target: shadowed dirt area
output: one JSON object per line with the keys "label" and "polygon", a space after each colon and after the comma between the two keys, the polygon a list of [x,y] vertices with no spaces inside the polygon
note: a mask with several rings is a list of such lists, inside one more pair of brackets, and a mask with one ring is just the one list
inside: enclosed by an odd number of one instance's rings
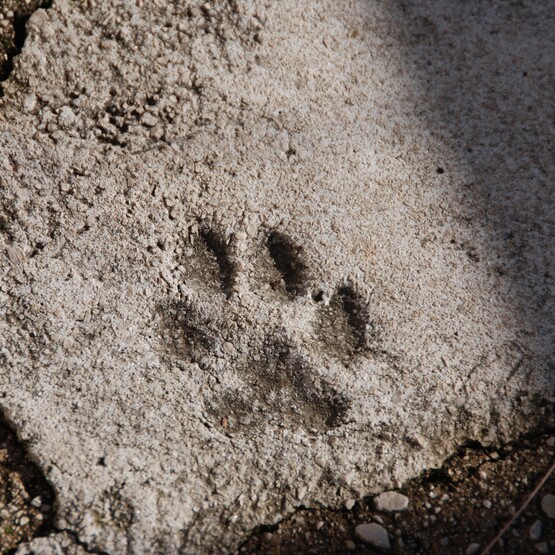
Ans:
{"label": "shadowed dirt area", "polygon": [[[36,9],[49,7],[52,0],[3,0],[0,3],[0,82],[5,80],[11,72],[13,68],[13,60],[16,55],[20,53],[24,43],[26,35],[25,25],[28,19]],[[4,92],[0,84],[0,97]]]}
{"label": "shadowed dirt area", "polygon": [[38,467],[29,460],[23,446],[18,440],[6,421],[0,415],[0,553],[8,553],[23,541],[27,541],[34,537],[48,532],[52,525],[54,494]]}

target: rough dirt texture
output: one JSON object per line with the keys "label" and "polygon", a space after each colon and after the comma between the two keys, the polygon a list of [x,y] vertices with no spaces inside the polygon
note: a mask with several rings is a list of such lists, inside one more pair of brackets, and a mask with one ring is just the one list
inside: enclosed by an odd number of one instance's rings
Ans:
{"label": "rough dirt texture", "polygon": [[[240,553],[253,555],[261,553],[269,555],[304,554],[349,554],[368,555],[377,552],[371,545],[359,539],[356,534],[357,527],[365,523],[379,524],[387,532],[391,553],[407,555],[424,554],[450,554],[481,553],[502,527],[522,505],[553,462],[555,438],[551,436],[526,438],[517,444],[506,445],[500,450],[475,446],[462,448],[439,469],[429,472],[406,484],[401,490],[408,500],[408,508],[400,511],[378,510],[376,499],[368,498],[357,501],[351,509],[332,510],[313,508],[300,510],[277,525],[256,531],[240,549]],[[553,552],[555,548],[555,519],[549,517],[542,508],[542,500],[555,490],[555,476],[552,476],[522,514],[502,537],[491,553],[521,555]]]}
{"label": "rough dirt texture", "polygon": [[[196,553],[234,550],[256,525],[277,523],[300,506],[343,507],[368,494],[397,487],[426,468],[437,466],[459,445],[473,439],[489,447],[552,420],[554,377],[553,104],[554,26],[548,3],[533,3],[365,2],[112,2],[55,1],[50,9],[36,11],[27,24],[28,36],[0,99],[0,249],[4,256],[0,286],[0,347],[2,410],[57,492],[56,529],[69,531],[61,540],[81,549],[119,553]],[[60,553],[58,538],[46,538],[40,549]]]}

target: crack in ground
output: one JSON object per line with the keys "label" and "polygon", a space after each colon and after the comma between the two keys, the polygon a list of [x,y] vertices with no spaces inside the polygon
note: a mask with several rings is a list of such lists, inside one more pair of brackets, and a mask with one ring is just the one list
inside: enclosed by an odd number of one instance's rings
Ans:
{"label": "crack in ground", "polygon": [[[478,473],[485,465],[489,465],[490,481],[497,477],[491,472],[492,464],[497,470],[497,474],[504,475],[504,465],[520,456],[526,457],[529,452],[537,448],[545,438],[555,432],[555,428],[551,426],[539,426],[538,428],[514,440],[496,448],[482,445],[479,441],[470,441],[463,444],[437,469],[425,471],[418,477],[408,481],[398,491],[410,497],[413,513],[422,512],[422,508],[415,500],[425,492],[434,490],[447,491],[453,499],[460,498],[458,502],[468,501],[468,489],[476,486],[470,482],[478,480]],[[318,520],[329,529],[329,523],[336,520],[343,535],[347,533],[345,527],[354,528],[355,524],[366,522],[373,516],[380,514],[386,519],[393,516],[376,510],[373,504],[373,498],[381,492],[360,499],[352,509],[300,506],[277,523],[257,526],[246,536],[234,553],[279,553],[297,540],[304,541],[304,535],[312,534],[317,540],[320,528],[314,523]],[[525,476],[526,491],[512,493],[511,498],[515,504],[524,493],[533,489],[534,483],[528,484],[528,477],[534,482],[541,469],[535,469],[526,474],[515,472],[516,482]],[[411,535],[410,526],[405,532],[409,538],[410,546],[416,552],[427,553],[424,539],[427,532],[423,532],[424,536]],[[306,551],[302,550],[303,545],[294,545],[297,553],[319,552],[314,539],[308,542]],[[450,532],[451,539],[465,544],[467,532],[462,531],[458,534]],[[345,553],[345,543],[333,538],[344,547],[335,552],[331,544],[325,546],[332,553]],[[504,516],[498,516],[494,528],[507,521]],[[328,538],[323,532],[320,539],[330,539],[328,530]],[[490,539],[496,534],[487,529]],[[398,526],[399,522],[395,521],[388,526]],[[310,552],[309,545],[316,550]],[[477,498],[483,492],[478,491]]]}

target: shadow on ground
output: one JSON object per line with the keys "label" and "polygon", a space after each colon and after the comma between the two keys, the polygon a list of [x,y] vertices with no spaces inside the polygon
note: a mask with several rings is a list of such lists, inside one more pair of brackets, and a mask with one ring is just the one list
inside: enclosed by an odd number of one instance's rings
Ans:
{"label": "shadow on ground", "polygon": [[414,2],[399,1],[388,4],[392,32],[404,52],[405,72],[418,82],[421,95],[413,100],[415,113],[438,140],[446,142],[453,149],[461,168],[442,168],[446,180],[455,169],[466,174],[466,182],[453,191],[455,198],[468,209],[469,225],[480,231],[489,252],[487,261],[492,272],[505,279],[509,285],[506,293],[519,320],[522,342],[533,346],[535,352],[543,352],[546,371],[554,371],[555,303],[553,289],[555,285],[555,192],[554,133],[555,109],[552,92],[555,88],[555,16],[548,3],[525,1],[466,2],[422,0]]}
{"label": "shadow on ground", "polygon": [[[453,183],[452,200],[462,206],[469,226],[482,238],[487,260],[480,261],[480,247],[460,242],[460,248],[486,266],[505,287],[524,358],[528,350],[540,355],[529,364],[539,365],[549,383],[555,370],[555,266],[555,167],[554,146],[555,16],[546,3],[527,1],[463,2],[432,0],[384,2],[384,11],[391,36],[404,53],[404,74],[414,80],[420,94],[413,99],[415,119],[428,129],[435,140],[450,146],[459,163],[457,169],[440,163],[436,171]],[[439,470],[421,477],[403,489],[412,502],[407,513],[377,513],[370,498],[356,504],[352,510],[301,509],[279,526],[259,530],[243,545],[242,553],[375,553],[355,536],[356,525],[373,521],[387,528],[393,553],[479,553],[524,501],[552,463],[554,439],[544,431],[497,451],[475,445],[462,448]],[[546,553],[555,551],[555,529],[540,507],[542,495],[555,492],[555,479],[550,479],[492,553]],[[552,401],[544,402],[547,426],[553,411]],[[464,184],[456,178],[464,173]],[[363,24],[372,27],[370,19]]]}

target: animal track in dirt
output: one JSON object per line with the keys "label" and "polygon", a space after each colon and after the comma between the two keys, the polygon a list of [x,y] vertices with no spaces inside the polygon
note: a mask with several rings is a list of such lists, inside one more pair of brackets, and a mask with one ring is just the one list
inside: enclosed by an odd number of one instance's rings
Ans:
{"label": "animal track in dirt", "polygon": [[207,378],[210,391],[205,400],[205,410],[211,424],[224,432],[246,432],[263,428],[268,425],[304,428],[315,433],[328,431],[347,422],[350,405],[349,397],[339,386],[334,374],[338,366],[352,372],[351,364],[370,353],[371,329],[367,302],[352,284],[339,286],[330,294],[323,289],[313,287],[314,282],[303,248],[281,231],[273,231],[250,241],[226,236],[213,228],[207,227],[193,233],[175,250],[180,270],[181,294],[163,306],[164,325],[171,339],[166,345],[173,361],[188,360],[198,369],[197,380]]}

